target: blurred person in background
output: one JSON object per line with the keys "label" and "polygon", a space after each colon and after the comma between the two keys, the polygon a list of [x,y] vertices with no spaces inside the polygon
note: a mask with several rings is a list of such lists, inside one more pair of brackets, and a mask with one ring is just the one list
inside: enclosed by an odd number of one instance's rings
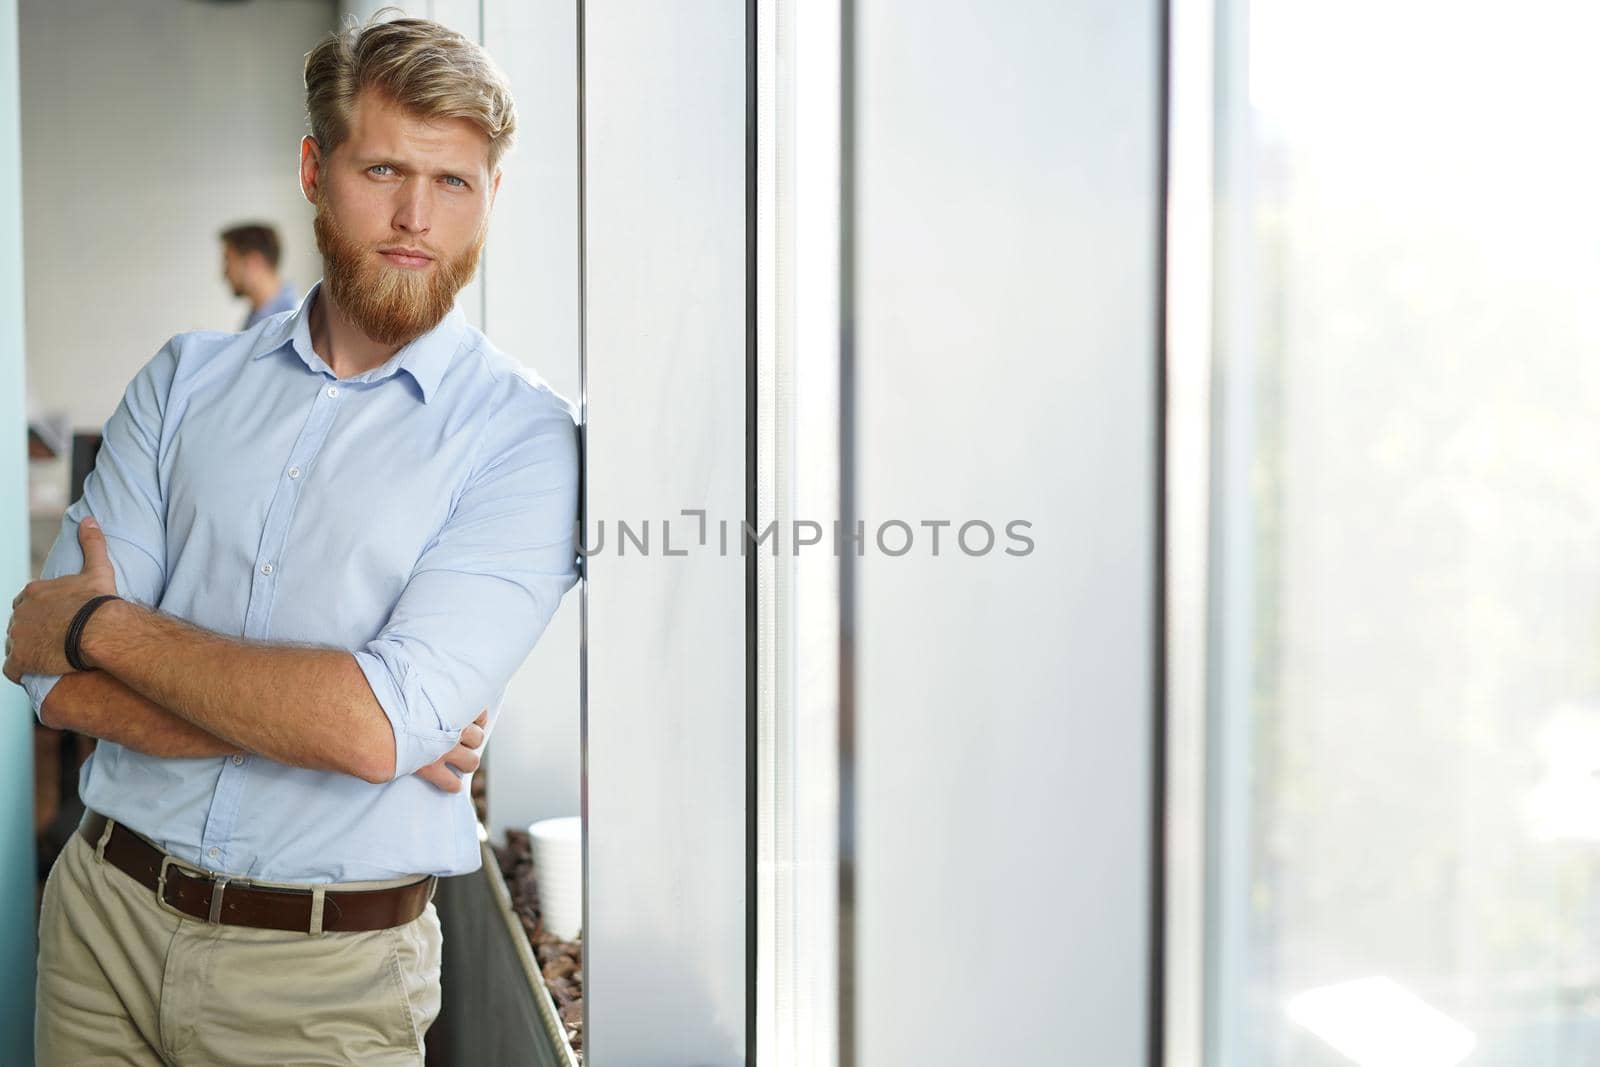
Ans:
{"label": "blurred person in background", "polygon": [[292,283],[282,280],[278,272],[282,243],[275,228],[261,223],[247,223],[230,227],[220,234],[223,247],[223,274],[234,295],[249,300],[251,308],[241,329],[246,331],[263,319],[280,312],[292,310],[298,305],[298,295]]}

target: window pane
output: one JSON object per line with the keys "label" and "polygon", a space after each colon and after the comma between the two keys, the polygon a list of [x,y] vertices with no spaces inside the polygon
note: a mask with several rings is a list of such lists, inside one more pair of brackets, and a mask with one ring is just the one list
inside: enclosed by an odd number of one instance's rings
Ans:
{"label": "window pane", "polygon": [[1600,365],[1600,144],[1589,132],[1600,76],[1592,55],[1600,14],[1593,2],[1453,3],[1418,0],[1263,0],[1223,15],[1219,67],[1218,454],[1213,562],[1216,810],[1211,1058],[1213,1064],[1564,1067],[1600,1062]]}

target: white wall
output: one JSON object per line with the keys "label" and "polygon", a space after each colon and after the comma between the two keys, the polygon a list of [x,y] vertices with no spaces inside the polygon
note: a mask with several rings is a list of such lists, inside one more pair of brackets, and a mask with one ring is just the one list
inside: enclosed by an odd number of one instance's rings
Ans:
{"label": "white wall", "polygon": [[[501,348],[535,369],[559,392],[578,404],[581,390],[577,128],[577,0],[489,0],[483,7],[483,43],[511,81],[519,122],[517,145],[502,163],[504,174],[483,259],[483,329]],[[487,757],[489,829],[498,837],[508,827],[525,827],[536,819],[580,814],[581,731],[580,708],[580,586],[567,595],[532,654],[512,679]]]}
{"label": "white wall", "polygon": [[238,329],[248,307],[222,281],[218,230],[241,219],[264,219],[279,225],[285,244],[285,272],[302,290],[321,275],[310,226],[311,210],[297,188],[298,143],[303,131],[303,56],[335,22],[329,0],[277,0],[223,4],[176,0],[23,0],[20,15],[25,275],[27,279],[27,370],[32,401],[44,410],[65,409],[78,429],[97,429],[115,408],[130,377],[173,333],[190,329]]}

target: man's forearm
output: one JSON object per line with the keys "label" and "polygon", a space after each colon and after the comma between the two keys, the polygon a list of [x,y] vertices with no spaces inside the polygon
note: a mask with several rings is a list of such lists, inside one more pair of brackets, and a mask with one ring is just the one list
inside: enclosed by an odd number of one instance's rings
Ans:
{"label": "man's forearm", "polygon": [[336,649],[252,642],[226,637],[125,600],[109,602],[94,613],[82,634],[81,651],[89,664],[114,676],[141,695],[199,728],[238,747],[288,765],[347,773],[372,781],[385,781],[394,771],[394,737],[388,721],[351,653]]}
{"label": "man's forearm", "polygon": [[65,674],[54,684],[41,706],[41,720],[51,727],[71,730],[108,741],[151,756],[174,758],[197,758],[234,755],[242,748],[219,738],[136,693],[117,678],[100,670]]}

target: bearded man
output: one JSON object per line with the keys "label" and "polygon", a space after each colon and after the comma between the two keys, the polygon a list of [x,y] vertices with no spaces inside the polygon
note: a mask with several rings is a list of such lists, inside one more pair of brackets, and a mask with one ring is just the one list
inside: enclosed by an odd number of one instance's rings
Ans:
{"label": "bearded man", "polygon": [[300,185],[312,204],[325,274],[297,306],[239,333],[180,333],[137,373],[105,428],[97,464],[66,516],[43,573],[14,599],[3,672],[26,687],[41,721],[102,738],[80,778],[88,815],[48,877],[39,928],[36,1052],[44,1064],[423,1063],[423,1036],[439,1010],[440,925],[431,900],[436,878],[480,867],[473,808],[458,771],[473,771],[508,682],[577,578],[578,435],[573,406],[466,323],[454,299],[474,273],[516,121],[507,82],[480,47],[428,20],[402,19],[349,28],[322,41],[304,66],[310,134],[301,142]]}

